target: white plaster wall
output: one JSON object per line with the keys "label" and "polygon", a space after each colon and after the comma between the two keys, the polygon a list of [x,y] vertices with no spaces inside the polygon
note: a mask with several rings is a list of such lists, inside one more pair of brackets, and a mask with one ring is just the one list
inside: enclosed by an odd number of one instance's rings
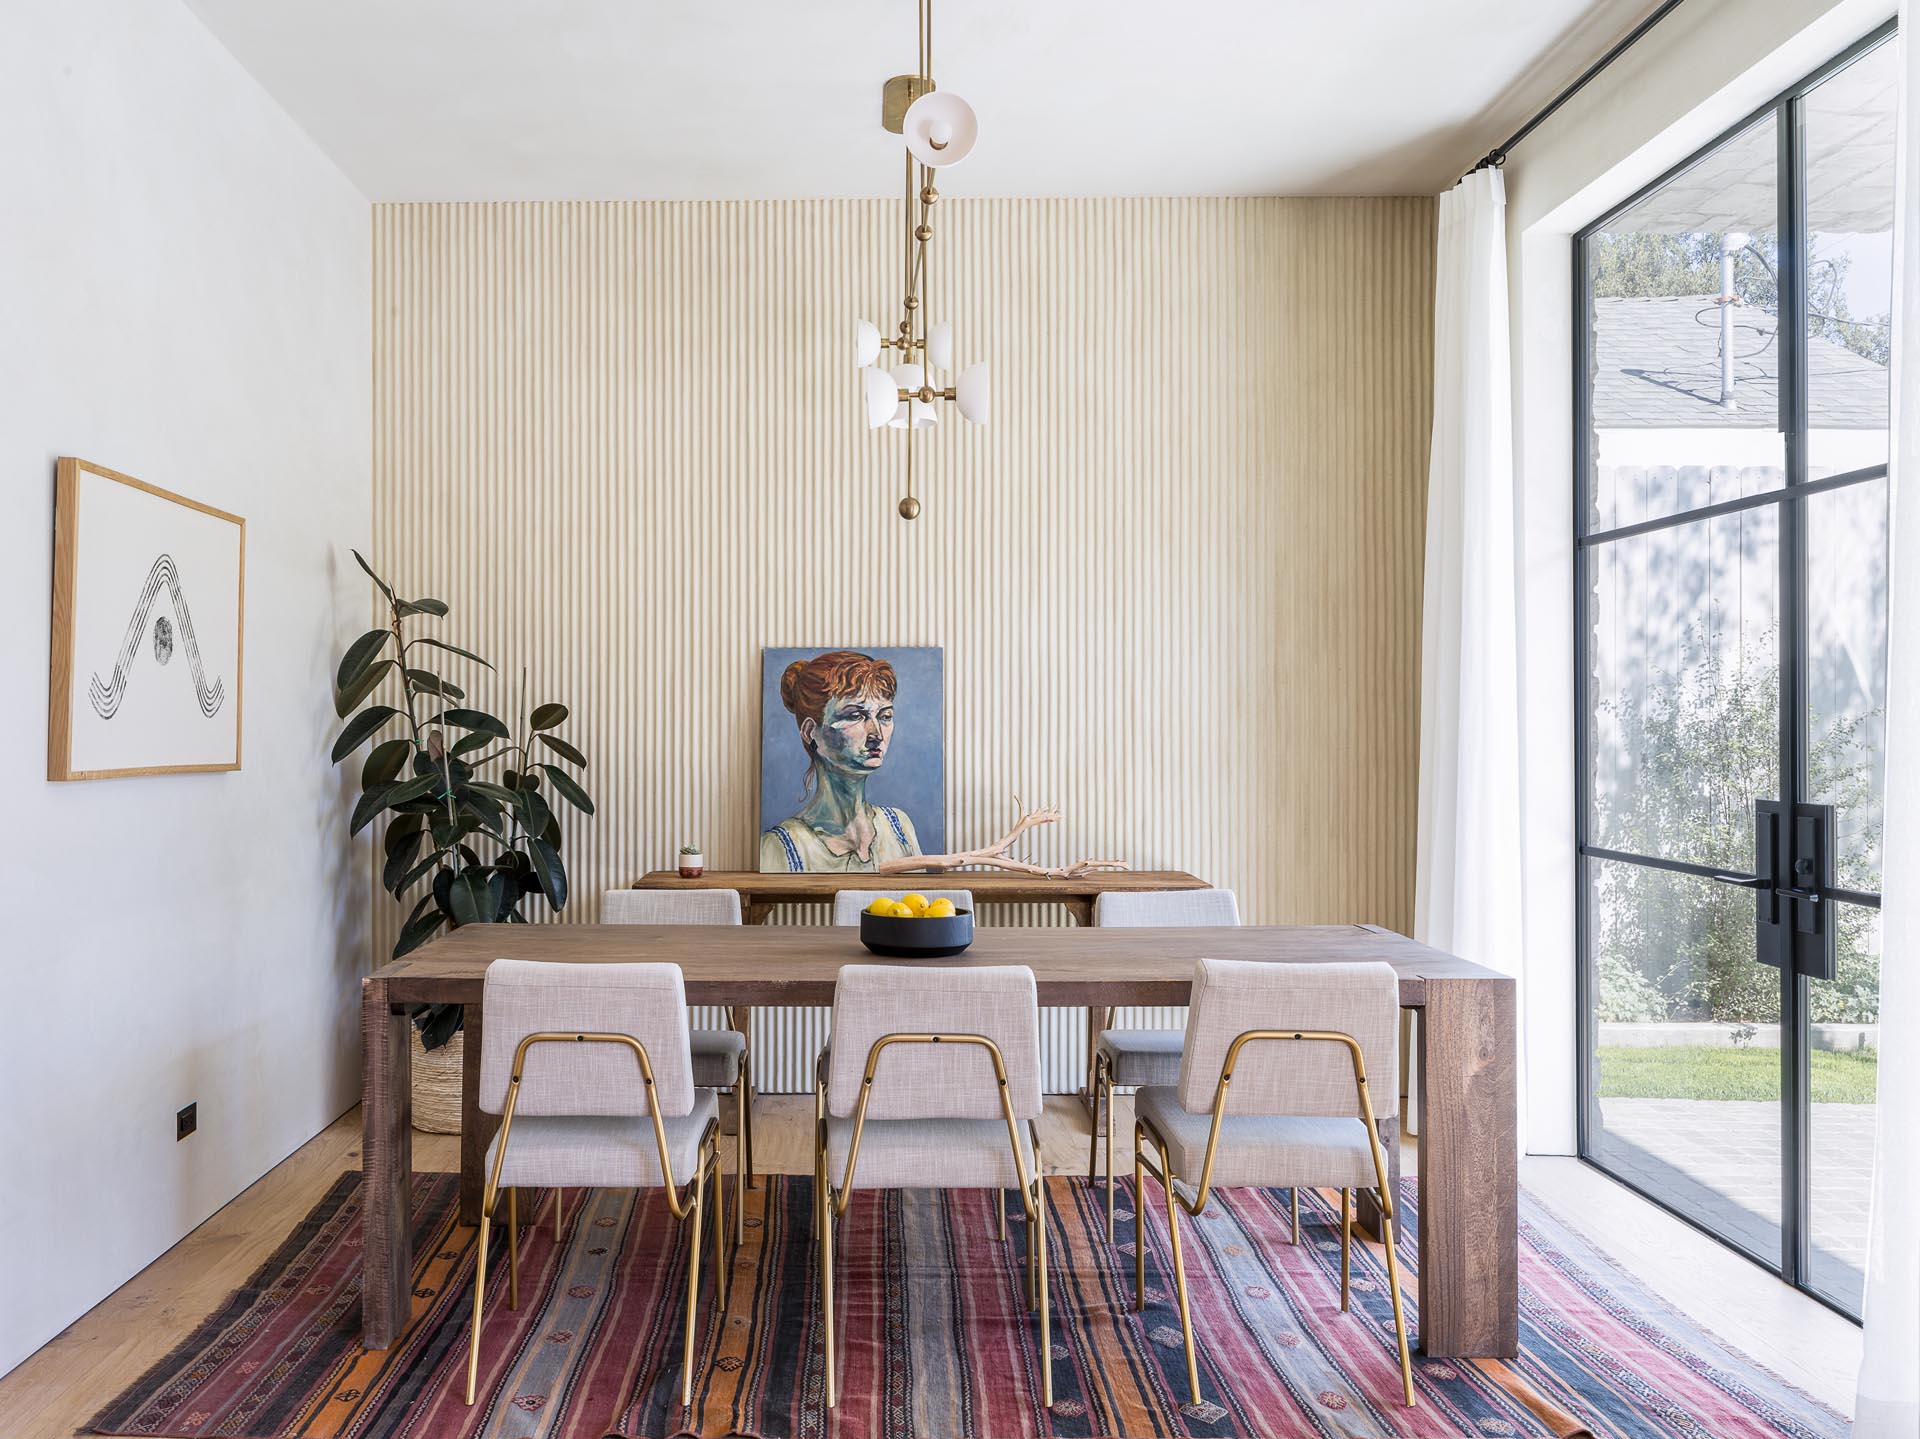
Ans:
{"label": "white plaster wall", "polygon": [[1690,0],[1517,148],[1506,165],[1516,455],[1521,562],[1522,667],[1528,1052],[1526,1142],[1532,1153],[1573,1153],[1576,1145],[1572,560],[1572,234],[1894,13],[1893,0]]}
{"label": "white plaster wall", "polygon": [[[13,1366],[353,1103],[357,1086],[356,980],[365,967],[366,864],[346,853],[341,788],[327,766],[330,662],[367,606],[348,553],[370,530],[370,206],[177,0],[7,0],[0,67],[0,485],[7,506],[0,534],[0,888],[6,919],[0,964],[0,1373]],[[63,453],[90,459],[247,517],[244,767],[240,772],[54,784],[45,780],[54,462]],[[176,1145],[174,1110],[197,1100],[200,1133]]]}

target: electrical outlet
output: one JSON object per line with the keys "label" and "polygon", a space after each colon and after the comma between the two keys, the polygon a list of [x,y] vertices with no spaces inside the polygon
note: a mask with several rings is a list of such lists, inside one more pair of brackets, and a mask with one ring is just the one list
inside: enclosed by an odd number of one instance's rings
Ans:
{"label": "electrical outlet", "polygon": [[194,1133],[197,1127],[197,1101],[187,1105],[178,1111],[176,1117],[176,1142],[183,1140]]}

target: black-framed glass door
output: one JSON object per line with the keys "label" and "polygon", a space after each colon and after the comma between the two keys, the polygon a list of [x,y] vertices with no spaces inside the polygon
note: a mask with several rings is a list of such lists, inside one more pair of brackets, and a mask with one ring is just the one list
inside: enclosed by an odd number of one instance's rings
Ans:
{"label": "black-framed glass door", "polygon": [[1859,1314],[1873,1133],[1880,955],[1878,920],[1887,608],[1887,456],[1897,73],[1889,26],[1837,57],[1578,236],[1576,246],[1576,683],[1581,1155],[1845,1313]]}

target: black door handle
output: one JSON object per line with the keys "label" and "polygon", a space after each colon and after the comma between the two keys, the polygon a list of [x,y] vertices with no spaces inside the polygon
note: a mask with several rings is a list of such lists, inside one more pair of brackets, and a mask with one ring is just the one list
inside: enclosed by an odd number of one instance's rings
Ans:
{"label": "black door handle", "polygon": [[1778,896],[1791,900],[1817,904],[1827,897],[1827,892],[1823,890],[1813,890],[1797,888],[1776,888],[1773,892]]}

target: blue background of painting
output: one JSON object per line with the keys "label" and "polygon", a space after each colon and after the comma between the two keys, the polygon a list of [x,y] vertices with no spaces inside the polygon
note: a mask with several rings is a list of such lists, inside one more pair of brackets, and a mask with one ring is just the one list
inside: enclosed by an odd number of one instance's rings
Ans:
{"label": "blue background of painting", "polygon": [[768,648],[762,652],[762,744],[760,796],[761,833],[795,814],[804,802],[803,787],[809,759],[799,737],[796,717],[785,708],[780,696],[780,680],[790,662],[846,648],[889,662],[898,682],[895,726],[885,762],[867,784],[866,795],[869,803],[903,808],[912,819],[922,853],[940,853],[946,849],[944,801],[944,652],[938,647],[896,648],[830,644],[803,648]]}

